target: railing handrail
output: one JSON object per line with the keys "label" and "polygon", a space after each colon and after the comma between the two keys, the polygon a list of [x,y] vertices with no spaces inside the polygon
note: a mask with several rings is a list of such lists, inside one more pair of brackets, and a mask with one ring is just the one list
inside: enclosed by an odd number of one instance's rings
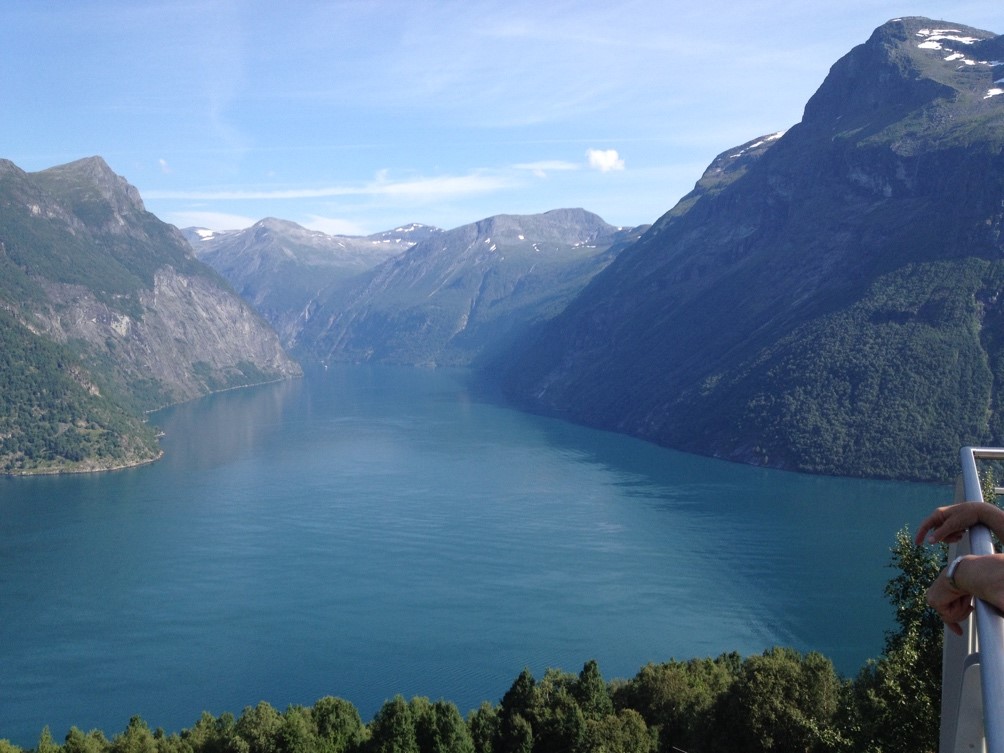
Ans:
{"label": "railing handrail", "polygon": [[[1004,753],[1004,616],[996,607],[976,598],[974,605],[975,620],[969,620],[969,635],[959,638],[946,629],[945,635],[946,646],[943,678],[955,677],[959,687],[951,688],[943,682],[943,697],[951,698],[956,708],[942,708],[942,726],[944,731],[946,722],[945,713],[956,714],[952,721],[953,740],[942,739],[942,753],[947,753],[946,747],[954,750],[958,744],[959,705],[965,702],[962,674],[978,662],[978,679],[982,704],[982,721],[985,749],[991,753]],[[969,501],[984,501],[976,460],[1004,460],[1004,448],[985,448],[963,447],[960,453],[962,469],[962,499]],[[975,555],[989,555],[995,552],[990,531],[983,524],[970,528],[962,546]],[[964,658],[961,666],[949,666],[949,662],[956,663],[961,652]],[[960,649],[960,641],[968,641],[968,649]]]}

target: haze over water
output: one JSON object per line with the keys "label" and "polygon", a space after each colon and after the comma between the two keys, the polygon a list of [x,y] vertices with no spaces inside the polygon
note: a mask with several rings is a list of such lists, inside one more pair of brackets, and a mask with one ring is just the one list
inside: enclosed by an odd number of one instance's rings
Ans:
{"label": "haze over water", "polygon": [[632,676],[644,663],[739,652],[747,655],[777,644],[824,652],[848,676],[880,651],[893,614],[882,594],[895,532],[952,499],[947,487],[814,477],[752,468],[678,453],[631,439],[520,413],[479,400],[466,389],[464,372],[344,366],[289,382],[226,393],[160,412],[151,419],[164,430],[165,459],[147,467],[100,475],[0,480],[0,672],[0,737],[31,747],[46,724],[60,741],[72,725],[117,734],[134,714],[171,732],[192,726],[203,709],[218,715],[266,700],[280,709],[335,694],[356,704],[365,721],[396,693],[452,699],[464,714],[483,700],[497,702],[524,666],[539,676],[549,666],[575,672],[594,657],[607,679]]}

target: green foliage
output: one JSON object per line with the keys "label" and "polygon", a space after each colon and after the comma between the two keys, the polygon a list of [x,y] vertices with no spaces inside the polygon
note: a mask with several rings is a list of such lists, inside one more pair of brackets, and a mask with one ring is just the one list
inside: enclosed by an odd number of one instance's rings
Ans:
{"label": "green foliage", "polygon": [[885,593],[895,608],[898,629],[887,634],[885,651],[882,656],[867,663],[854,682],[849,707],[848,733],[856,742],[855,750],[879,753],[914,753],[936,750],[940,720],[943,623],[926,604],[926,589],[944,567],[944,549],[932,550],[914,544],[908,528],[898,532],[892,554],[892,564],[898,571],[886,586]]}
{"label": "green foliage", "polygon": [[470,730],[456,706],[452,703],[442,700],[431,703],[425,698],[414,698],[411,702],[418,748],[421,753],[475,753],[474,744]]}
{"label": "green foliage", "polygon": [[995,382],[982,336],[980,297],[995,295],[990,279],[1000,274],[993,263],[972,259],[962,262],[909,265],[878,280],[861,300],[838,313],[804,324],[760,354],[742,388],[753,390],[741,420],[750,431],[757,431],[763,462],[775,461],[813,473],[849,473],[862,476],[946,480],[954,473],[959,446],[991,441],[987,417]]}
{"label": "green foliage", "polygon": [[898,630],[887,634],[886,653],[897,649],[907,636],[914,635],[924,645],[928,647],[928,674],[936,674],[934,664],[938,664],[940,674],[941,646],[944,625],[936,613],[927,606],[926,591],[945,565],[945,552],[943,548],[932,549],[914,544],[910,530],[905,527],[896,533],[891,565],[898,571],[885,587],[885,595],[896,610],[895,615]]}
{"label": "green foliage", "polygon": [[354,705],[342,699],[328,696],[317,701],[313,707],[312,716],[319,738],[323,743],[321,753],[343,753],[354,750],[366,739],[366,730]]}
{"label": "green foliage", "polygon": [[921,641],[915,631],[900,635],[895,646],[880,658],[869,662],[860,672],[852,685],[845,725],[847,735],[854,742],[850,749],[862,753],[932,753],[936,750],[940,720],[940,665],[938,679],[933,682],[926,668],[930,646]]}
{"label": "green foliage", "polygon": [[647,753],[654,749],[654,742],[641,715],[633,709],[625,709],[615,714],[611,713],[601,718],[591,718],[587,720],[585,733],[579,750],[583,753]]}
{"label": "green foliage", "polygon": [[729,688],[743,663],[738,654],[732,653],[713,659],[692,659],[685,662],[671,661],[661,664],[649,664],[642,668],[632,680],[617,687],[613,693],[617,708],[637,710],[659,742],[661,750],[681,749],[687,751],[708,749],[716,725],[714,711],[716,704]]}
{"label": "green foliage", "polygon": [[234,727],[235,736],[234,745],[235,753],[280,753],[279,734],[283,726],[282,716],[269,704],[263,701],[253,707],[246,707]]}
{"label": "green foliage", "polygon": [[157,753],[157,744],[151,731],[148,726],[141,718],[134,716],[130,720],[124,732],[112,739],[110,747],[110,753]]}
{"label": "green foliage", "polygon": [[60,747],[54,743],[49,726],[45,726],[40,734],[39,740],[34,753],[58,753]]}
{"label": "green foliage", "polygon": [[727,691],[720,697],[716,711],[717,725],[712,749],[722,751],[741,750],[751,753],[758,751],[826,751],[834,749],[842,740],[837,724],[837,715],[843,684],[836,674],[830,661],[818,653],[801,655],[790,649],[776,648],[745,660]]}
{"label": "green foliage", "polygon": [[478,709],[471,711],[466,719],[476,753],[494,753],[494,742],[497,738],[499,733],[499,708],[484,700]]}
{"label": "green foliage", "polygon": [[33,473],[66,470],[107,468],[154,459],[159,454],[153,429],[119,405],[103,396],[93,383],[88,371],[71,351],[29,331],[0,308],[0,473]]}
{"label": "green foliage", "polygon": [[125,196],[125,184],[99,159],[93,158],[28,175],[14,169],[0,174],[0,206],[3,210],[3,226],[0,239],[10,259],[31,276],[68,284],[80,285],[94,293],[99,300],[124,313],[136,313],[138,290],[152,287],[155,272],[166,264],[190,274],[207,274],[207,270],[186,253],[186,247],[174,234],[174,230],[143,209],[141,204]]}

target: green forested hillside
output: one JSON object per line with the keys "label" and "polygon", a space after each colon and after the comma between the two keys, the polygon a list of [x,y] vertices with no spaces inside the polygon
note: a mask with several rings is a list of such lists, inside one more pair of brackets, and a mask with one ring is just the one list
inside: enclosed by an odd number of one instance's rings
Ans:
{"label": "green forested hillside", "polygon": [[0,309],[0,473],[32,473],[73,470],[89,470],[127,465],[154,459],[160,455],[153,429],[135,415],[128,413],[113,402],[101,399],[99,390],[77,356],[68,349],[35,335],[16,323],[10,315]]}
{"label": "green forested hillside", "polygon": [[[954,24],[936,48],[927,40],[945,24],[918,17],[892,20],[835,64],[798,123],[786,132],[723,152],[692,192],[610,265],[565,311],[500,359],[505,394],[526,408],[637,436],[669,446],[738,461],[816,473],[942,481],[956,474],[959,446],[1004,443],[999,383],[1004,377],[1002,293],[1004,244],[1004,99],[994,87],[1004,73],[997,35]],[[963,49],[971,64],[958,64]]]}
{"label": "green forested hillside", "polygon": [[197,261],[179,232],[146,211],[137,191],[96,156],[29,175],[6,159],[0,162],[0,474],[100,470],[145,462],[160,456],[152,430],[143,422],[143,411],[206,394],[212,390],[268,381],[298,374],[300,369],[284,354],[274,333],[211,269]]}
{"label": "green forested hillside", "polygon": [[113,306],[123,310],[136,310],[138,291],[152,287],[156,271],[168,264],[185,273],[205,275],[210,271],[187,253],[187,247],[172,236],[176,231],[142,209],[138,193],[122,179],[112,175],[100,158],[90,158],[27,175],[8,162],[0,167],[0,205],[3,209],[2,243],[7,259],[27,274],[32,286],[38,288],[43,280],[82,286]]}
{"label": "green forested hillside", "polygon": [[850,469],[859,476],[949,479],[957,470],[957,448],[991,442],[1002,436],[999,386],[994,375],[1002,373],[1001,313],[995,303],[1004,283],[1004,262],[979,259],[911,264],[876,279],[860,298],[832,312],[802,322],[774,342],[759,345],[754,354],[695,386],[680,403],[673,426],[689,425],[703,435],[732,436],[737,447],[746,441],[750,461],[821,473]]}

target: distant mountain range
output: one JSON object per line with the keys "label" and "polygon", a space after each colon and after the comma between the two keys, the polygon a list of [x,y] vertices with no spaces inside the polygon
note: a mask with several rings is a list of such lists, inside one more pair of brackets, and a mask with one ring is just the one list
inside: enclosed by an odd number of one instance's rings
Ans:
{"label": "distant mountain range", "polygon": [[494,216],[450,231],[413,224],[368,237],[328,236],[270,217],[242,231],[175,230],[146,212],[136,191],[97,157],[34,174],[0,164],[0,472],[110,467],[157,456],[140,411],[221,388],[299,374],[280,345],[304,361],[373,361],[430,366],[472,366],[520,407],[694,452],[748,463],[816,473],[945,481],[955,473],[959,445],[1004,444],[1004,42],[994,33],[919,17],[891,20],[836,63],[795,126],[722,152],[680,202],[650,227],[618,228],[581,209]]}
{"label": "distant mountain range", "polygon": [[204,228],[187,228],[182,231],[198,257],[225,277],[242,297],[253,305],[277,331],[287,348],[295,343],[302,328],[306,313],[320,298],[329,299],[349,281],[366,271],[420,242],[442,233],[440,229],[415,223],[366,237],[336,236],[309,230],[293,222],[268,217],[246,229],[218,233]]}
{"label": "distant mountain range", "polygon": [[504,350],[533,324],[556,314],[605,266],[647,228],[617,229],[586,210],[571,209],[526,216],[500,215],[447,231],[416,223],[368,237],[327,236],[284,221],[267,219],[244,231],[215,235],[191,227],[184,231],[199,256],[226,277],[277,328],[287,347],[309,360],[373,361],[426,366],[467,365]]}

